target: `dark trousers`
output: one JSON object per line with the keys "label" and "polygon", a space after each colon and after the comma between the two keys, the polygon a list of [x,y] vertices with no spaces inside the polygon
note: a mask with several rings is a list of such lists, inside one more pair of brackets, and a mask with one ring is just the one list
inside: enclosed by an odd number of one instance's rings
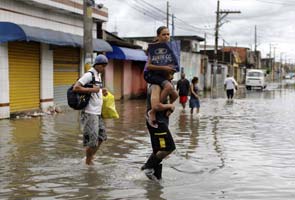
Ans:
{"label": "dark trousers", "polygon": [[228,99],[232,99],[234,95],[234,89],[228,89],[230,90],[226,90],[227,96]]}

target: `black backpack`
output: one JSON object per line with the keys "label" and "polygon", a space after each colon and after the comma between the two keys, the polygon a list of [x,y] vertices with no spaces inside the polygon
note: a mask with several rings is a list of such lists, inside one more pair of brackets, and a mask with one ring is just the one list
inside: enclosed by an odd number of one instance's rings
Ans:
{"label": "black backpack", "polygon": [[[80,110],[84,108],[88,105],[91,96],[91,92],[90,94],[86,93],[78,93],[73,91],[73,89],[74,83],[69,89],[68,87],[67,93],[67,97],[68,105],[72,108],[76,110]],[[95,77],[93,72],[91,71],[87,71],[90,72],[92,75],[92,81],[84,86],[82,87],[85,87],[92,88],[94,83],[95,83]]]}

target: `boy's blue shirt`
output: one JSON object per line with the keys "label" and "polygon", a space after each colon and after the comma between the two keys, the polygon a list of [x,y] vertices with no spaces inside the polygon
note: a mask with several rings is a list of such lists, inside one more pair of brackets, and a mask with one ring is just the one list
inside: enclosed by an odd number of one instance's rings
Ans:
{"label": "boy's blue shirt", "polygon": [[179,72],[180,68],[179,66],[180,60],[180,41],[169,41],[171,42],[161,43],[157,43],[149,44],[148,50],[148,54],[151,61],[151,64],[156,65],[173,65],[173,68],[177,71],[175,72]]}

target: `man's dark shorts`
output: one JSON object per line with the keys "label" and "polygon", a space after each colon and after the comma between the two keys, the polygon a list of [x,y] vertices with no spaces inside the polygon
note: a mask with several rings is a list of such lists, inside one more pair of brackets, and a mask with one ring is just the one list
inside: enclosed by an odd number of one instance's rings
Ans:
{"label": "man's dark shorts", "polygon": [[172,151],[176,149],[175,144],[172,136],[168,127],[165,123],[158,123],[158,128],[154,128],[149,125],[149,123],[146,123],[150,134],[151,141],[153,152],[153,153],[157,153],[159,151]]}
{"label": "man's dark shorts", "polygon": [[227,96],[227,98],[233,98],[234,94],[234,89],[229,89],[231,90],[226,90]]}
{"label": "man's dark shorts", "polygon": [[157,70],[152,70],[150,71],[145,71],[144,74],[144,78],[147,83],[159,85],[159,86],[164,87],[164,83],[165,85],[167,81],[168,83],[166,76],[167,78],[167,73],[163,71]]}

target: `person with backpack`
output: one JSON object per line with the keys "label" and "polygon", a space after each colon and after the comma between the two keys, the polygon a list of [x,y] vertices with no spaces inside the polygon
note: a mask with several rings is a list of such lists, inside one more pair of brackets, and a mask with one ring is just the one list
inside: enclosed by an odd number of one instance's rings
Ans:
{"label": "person with backpack", "polygon": [[[102,91],[103,87],[102,83],[101,74],[104,73],[105,68],[108,64],[108,60],[106,56],[101,54],[96,57],[93,65],[91,69],[87,72],[74,84],[73,89],[74,92],[91,94],[89,102],[86,107],[81,110],[80,119],[81,128],[83,136],[83,144],[86,148],[85,147],[86,155],[86,161],[85,161],[87,165],[94,165],[93,161],[95,153],[96,153],[103,141],[105,141],[107,138],[103,121],[101,115],[102,106],[103,102],[103,96]],[[93,84],[93,87],[83,87],[88,84]],[[92,79],[94,74],[94,80]]]}
{"label": "person with backpack", "polygon": [[231,78],[229,74],[227,74],[227,77],[224,82],[224,89],[226,90],[227,98],[230,101],[232,101],[234,94],[234,90],[237,90],[238,85],[234,78],[232,76]]}

